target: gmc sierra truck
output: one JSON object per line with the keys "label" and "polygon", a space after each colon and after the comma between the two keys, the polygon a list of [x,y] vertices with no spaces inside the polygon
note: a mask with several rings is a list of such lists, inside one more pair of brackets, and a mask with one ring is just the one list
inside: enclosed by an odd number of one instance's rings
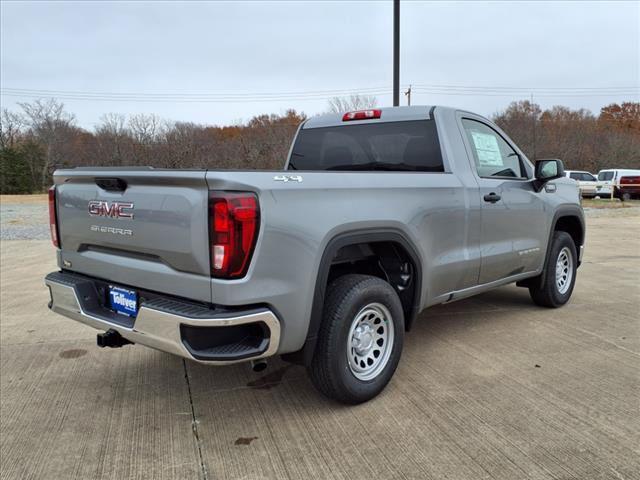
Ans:
{"label": "gmc sierra truck", "polygon": [[386,386],[399,363],[404,337],[420,312],[430,306],[451,302],[514,282],[529,289],[533,302],[544,307],[562,307],[572,294],[584,246],[585,226],[576,183],[565,177],[561,160],[539,160],[534,166],[502,130],[482,116],[446,107],[411,106],[368,110],[311,117],[298,128],[283,171],[168,170],[149,168],[78,168],[55,171],[50,197],[50,224],[59,270],[46,276],[51,310],[100,330],[98,346],[117,347],[133,342],[213,366],[251,360],[256,370],[273,355],[305,365],[316,388],[328,397],[351,404],[370,400]]}

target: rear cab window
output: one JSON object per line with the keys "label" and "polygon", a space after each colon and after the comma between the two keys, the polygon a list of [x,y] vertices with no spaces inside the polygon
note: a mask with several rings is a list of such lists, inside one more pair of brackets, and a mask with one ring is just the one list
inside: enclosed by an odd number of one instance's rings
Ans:
{"label": "rear cab window", "polygon": [[435,123],[433,120],[418,120],[360,124],[301,129],[292,148],[288,169],[312,171],[321,170],[352,171],[393,171],[444,172],[442,156]]}

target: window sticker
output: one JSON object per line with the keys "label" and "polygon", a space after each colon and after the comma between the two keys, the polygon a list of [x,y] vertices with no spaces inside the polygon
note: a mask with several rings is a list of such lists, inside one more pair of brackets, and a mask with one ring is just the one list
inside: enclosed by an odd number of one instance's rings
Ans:
{"label": "window sticker", "polygon": [[474,143],[478,158],[479,164],[481,166],[504,166],[504,165],[497,139],[494,135],[482,133],[477,131],[471,131],[471,135]]}

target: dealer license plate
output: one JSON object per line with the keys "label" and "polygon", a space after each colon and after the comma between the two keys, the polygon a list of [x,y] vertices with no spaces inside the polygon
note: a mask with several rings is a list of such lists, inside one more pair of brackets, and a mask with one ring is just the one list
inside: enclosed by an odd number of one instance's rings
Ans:
{"label": "dealer license plate", "polygon": [[118,313],[133,317],[136,317],[138,305],[137,302],[137,293],[134,291],[114,286],[109,286],[109,297],[111,308]]}

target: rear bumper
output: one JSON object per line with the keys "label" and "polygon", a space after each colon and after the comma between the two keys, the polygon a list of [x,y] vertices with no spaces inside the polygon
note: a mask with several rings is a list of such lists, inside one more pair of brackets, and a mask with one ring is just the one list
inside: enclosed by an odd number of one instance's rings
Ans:
{"label": "rear bumper", "polygon": [[53,272],[45,277],[45,284],[49,287],[51,298],[50,307],[52,311],[100,330],[112,329],[132,342],[203,363],[222,365],[272,356],[277,352],[280,338],[280,322],[272,311],[263,307],[240,310],[211,309],[201,305],[156,295],[152,298],[141,301],[136,319],[114,313],[104,305],[104,297],[100,286],[103,282],[88,277],[66,272]]}

